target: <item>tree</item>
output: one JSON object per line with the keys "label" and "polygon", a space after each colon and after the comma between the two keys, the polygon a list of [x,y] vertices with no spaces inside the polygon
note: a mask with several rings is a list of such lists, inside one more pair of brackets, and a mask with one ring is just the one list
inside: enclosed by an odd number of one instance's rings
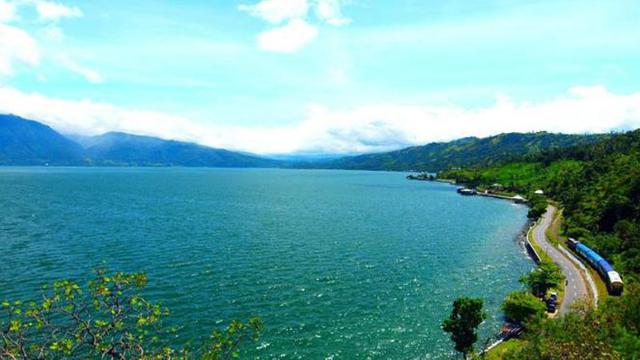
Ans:
{"label": "tree", "polygon": [[602,314],[587,302],[579,302],[574,305],[574,310],[556,319],[549,321],[534,321],[525,336],[522,348],[515,348],[505,354],[504,359],[523,360],[553,359],[580,360],[616,360],[624,358],[635,359],[634,354],[627,354],[623,357],[615,348],[615,343],[621,340],[619,334],[609,332],[617,327],[611,326],[606,326]]}
{"label": "tree", "polygon": [[[141,273],[127,274],[119,272],[111,275],[103,269],[98,269],[94,280],[89,282],[86,293],[76,282],[68,280],[56,281],[51,288],[45,287],[42,300],[38,302],[6,301],[0,305],[4,312],[0,314],[0,359],[19,359],[98,358],[125,359],[151,359],[190,358],[193,354],[187,349],[174,350],[161,338],[168,333],[162,329],[161,319],[168,314],[168,310],[148,301],[140,293],[147,283],[147,276]],[[262,328],[260,319],[250,319],[246,324],[235,321],[223,332],[215,332],[207,343],[198,351],[198,355],[207,359],[228,359],[238,356],[241,344],[249,338],[256,339]]]}
{"label": "tree", "polygon": [[522,291],[517,291],[509,294],[505,299],[502,305],[502,309],[508,319],[518,323],[525,323],[531,319],[543,315],[545,310],[545,307],[542,301],[528,292]]}
{"label": "tree", "polygon": [[536,220],[542,216],[546,211],[548,205],[547,201],[544,196],[539,195],[535,194],[529,197],[529,204],[528,219]]}
{"label": "tree", "polygon": [[475,298],[462,297],[455,300],[453,304],[453,308],[449,318],[444,320],[442,326],[444,331],[450,333],[452,341],[454,341],[456,351],[460,352],[465,356],[473,350],[473,344],[477,341],[477,337],[476,329],[485,318],[486,314],[483,310],[483,300]]}
{"label": "tree", "polygon": [[520,281],[528,286],[533,294],[539,297],[541,297],[545,295],[549,289],[556,288],[564,281],[564,277],[558,265],[551,262],[542,262],[530,273],[522,277]]}

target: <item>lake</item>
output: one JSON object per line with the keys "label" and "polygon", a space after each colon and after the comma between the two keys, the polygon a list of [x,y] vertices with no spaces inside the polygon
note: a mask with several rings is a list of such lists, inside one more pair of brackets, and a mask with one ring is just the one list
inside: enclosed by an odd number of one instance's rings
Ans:
{"label": "lake", "polygon": [[489,317],[482,325],[479,345],[501,327],[500,303],[507,293],[521,287],[517,279],[534,267],[519,242],[526,220],[527,207],[500,200],[459,196],[452,185],[405,180],[403,173],[346,171],[255,169],[119,168],[0,168],[0,299],[35,299],[42,284],[60,278],[89,279],[92,268],[105,261],[111,270],[148,272],[150,282],[144,294],[172,309],[167,324],[179,326],[174,343],[180,345],[191,339],[201,339],[235,318],[262,317],[266,328],[258,343],[250,346],[250,357],[296,359],[348,359],[361,358],[394,359],[451,358],[453,346],[439,324],[450,312],[452,300],[462,295],[483,297]]}

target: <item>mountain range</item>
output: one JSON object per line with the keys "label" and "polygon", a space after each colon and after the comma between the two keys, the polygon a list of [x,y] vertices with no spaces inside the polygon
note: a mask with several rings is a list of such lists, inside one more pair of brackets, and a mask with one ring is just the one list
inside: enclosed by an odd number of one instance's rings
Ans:
{"label": "mountain range", "polygon": [[455,167],[474,167],[494,165],[533,155],[543,151],[566,148],[595,142],[605,138],[610,135],[572,135],[543,132],[534,133],[506,133],[484,138],[468,137],[448,142],[437,142],[424,145],[411,147],[391,152],[353,156],[317,163],[309,163],[301,165],[316,168],[363,170],[411,171],[423,171],[436,172]]}
{"label": "mountain range", "polygon": [[28,120],[12,115],[0,115],[0,165],[42,165],[46,164],[65,165],[79,165],[83,163],[83,149],[79,144],[63,136],[51,128],[35,121]]}
{"label": "mountain range", "polygon": [[311,158],[288,156],[275,159],[221,149],[212,148],[192,143],[115,132],[89,137],[78,137],[70,138],[41,123],[12,115],[0,115],[0,165],[52,165],[97,166],[178,166],[201,167],[277,167],[362,170],[415,171],[428,171],[435,172],[457,167],[473,167],[494,165],[533,155],[540,152],[593,143],[610,135],[571,135],[542,132],[532,133],[509,133],[483,138],[469,137],[447,142],[438,142],[389,152],[342,157],[318,156]]}
{"label": "mountain range", "polygon": [[44,124],[12,115],[0,115],[0,165],[65,165],[88,166],[159,166],[224,167],[277,167],[281,165],[281,161],[226,150],[207,147],[198,144],[113,132],[91,137],[78,137],[73,140],[62,135]]}

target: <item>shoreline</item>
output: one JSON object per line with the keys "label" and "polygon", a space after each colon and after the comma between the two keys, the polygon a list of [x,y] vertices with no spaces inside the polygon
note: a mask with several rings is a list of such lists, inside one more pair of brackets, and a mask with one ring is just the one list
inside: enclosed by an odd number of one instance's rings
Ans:
{"label": "shoreline", "polygon": [[[557,258],[553,259],[540,243],[536,239],[536,234],[542,226],[542,235],[546,237],[546,231],[550,226],[543,226],[547,217],[551,216],[553,219],[555,212],[559,209],[549,204],[543,215],[535,221],[528,219],[526,224],[521,234],[524,238],[522,245],[528,257],[537,265],[546,259],[555,263],[560,266],[566,279],[569,279],[571,273],[576,272],[579,274],[579,279],[587,290],[586,295],[596,308],[598,304],[598,298],[597,289],[594,293],[594,283],[588,272],[580,271],[585,269],[585,265],[581,262],[575,263],[575,256],[566,250],[561,246],[555,247],[565,261],[561,261]],[[461,196],[471,196],[475,195],[509,201],[529,207],[528,202],[514,201],[514,198],[504,195],[483,193],[474,191],[471,193],[460,193]],[[560,290],[563,299],[559,309],[551,316],[554,318],[560,315],[567,312],[571,302],[566,302],[568,282]],[[498,335],[497,340],[479,352],[480,355],[487,353],[516,336],[509,334],[502,336]],[[458,183],[453,180],[448,180],[444,181],[432,178],[419,178],[407,176],[407,180],[447,183],[453,185],[466,186],[462,183]],[[545,239],[546,247],[551,246],[548,239]],[[572,284],[575,293],[576,288],[573,279]]]}
{"label": "shoreline", "polygon": [[[528,218],[523,228],[517,238],[523,238],[524,240],[520,241],[522,248],[528,255],[528,256],[534,263],[538,264],[542,257],[536,252],[534,247],[530,244],[528,235],[535,226],[538,221],[533,221]],[[405,178],[410,181],[433,182],[448,184],[454,186],[465,186],[465,183],[458,183],[452,179],[441,179],[420,177],[420,175],[409,175]],[[478,192],[472,195],[460,195],[463,196],[472,196],[474,195],[483,197],[509,201],[515,204],[522,205],[529,207],[528,202],[522,202],[514,201],[513,197],[505,195]],[[532,256],[528,246],[530,246],[538,260]]]}

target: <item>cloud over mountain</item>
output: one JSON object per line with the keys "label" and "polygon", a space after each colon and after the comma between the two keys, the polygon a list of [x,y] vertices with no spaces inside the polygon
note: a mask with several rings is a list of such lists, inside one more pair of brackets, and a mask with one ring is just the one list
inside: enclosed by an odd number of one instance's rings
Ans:
{"label": "cloud over mountain", "polygon": [[27,93],[8,87],[0,87],[0,113],[12,113],[41,121],[62,132],[94,135],[109,131],[119,131],[196,142],[209,146],[266,154],[289,153],[354,153],[386,151],[408,146],[469,136],[487,136],[504,132],[548,131],[570,133],[591,133],[640,127],[640,92],[624,95],[615,94],[600,86],[570,88],[567,93],[548,101],[534,103],[514,101],[501,94],[493,105],[470,109],[453,106],[445,106],[390,104],[375,104],[344,109],[332,109],[319,105],[310,105],[305,118],[294,124],[278,126],[218,126],[164,113],[131,109],[86,100],[74,101],[52,98],[36,93]]}

